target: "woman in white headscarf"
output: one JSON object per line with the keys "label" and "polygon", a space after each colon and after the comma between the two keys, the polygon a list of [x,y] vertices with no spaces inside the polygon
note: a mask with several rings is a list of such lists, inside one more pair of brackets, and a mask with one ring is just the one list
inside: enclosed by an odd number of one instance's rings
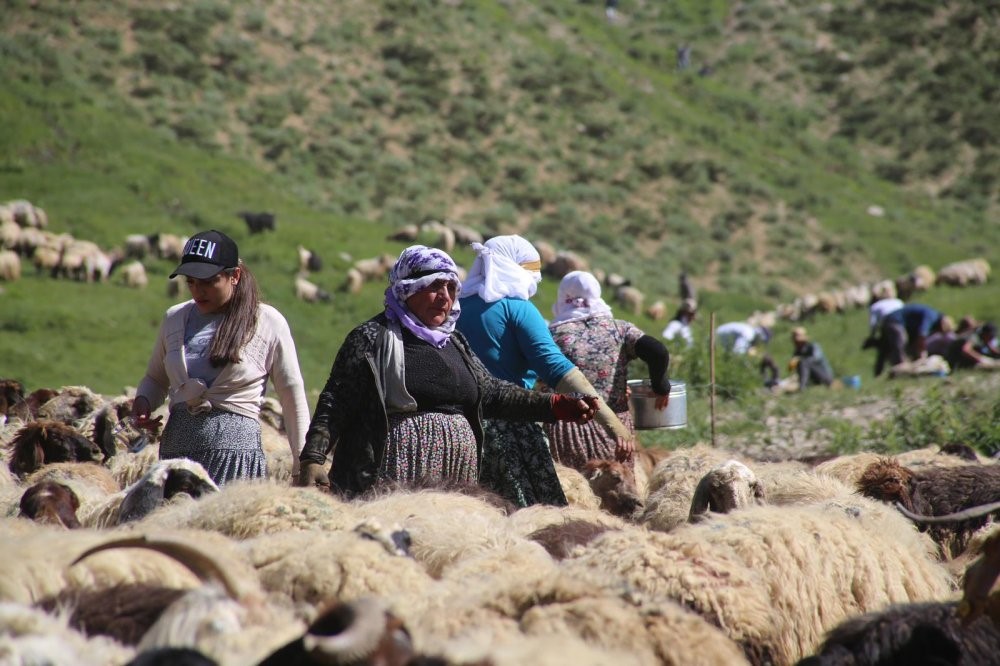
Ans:
{"label": "woman in white headscarf", "polygon": [[[477,256],[465,282],[461,299],[462,313],[457,326],[492,375],[532,389],[538,379],[559,392],[575,392],[599,395],[584,376],[556,345],[541,314],[530,301],[541,279],[541,262],[537,250],[523,237],[512,235],[494,237],[483,244],[473,243]],[[541,427],[535,422],[515,422],[499,419],[485,420],[487,436],[480,468],[480,483],[519,506],[541,503],[560,506],[567,503],[557,477],[546,437]],[[602,401],[594,418],[606,428],[614,429],[617,437],[630,438],[629,431]]]}
{"label": "woman in white headscarf", "polygon": [[634,427],[629,410],[627,393],[628,363],[637,358],[646,362],[650,372],[651,389],[659,396],[656,407],[662,410],[667,405],[670,389],[668,377],[669,353],[664,345],[628,321],[615,319],[611,309],[601,297],[601,287],[597,279],[588,272],[572,271],[562,279],[553,309],[554,318],[549,328],[556,343],[567,357],[587,378],[604,401],[632,433],[633,439],[626,441],[616,439],[604,428],[591,424],[563,427],[558,424],[544,424],[556,462],[581,470],[591,459],[616,460],[633,465]]}

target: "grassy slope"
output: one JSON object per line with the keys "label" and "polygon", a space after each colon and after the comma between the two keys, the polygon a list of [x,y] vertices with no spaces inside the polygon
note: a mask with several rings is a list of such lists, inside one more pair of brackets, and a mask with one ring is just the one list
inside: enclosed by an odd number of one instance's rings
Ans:
{"label": "grassy slope", "polygon": [[[650,295],[672,297],[675,270],[694,257],[704,283],[702,332],[712,309],[723,322],[792,295],[791,288],[820,283],[844,286],[876,273],[894,275],[919,262],[936,265],[986,251],[996,266],[996,231],[977,213],[954,202],[941,202],[871,177],[866,155],[842,141],[825,142],[809,129],[816,98],[794,107],[760,89],[739,88],[739,74],[759,71],[731,45],[717,76],[702,79],[673,73],[669,44],[685,37],[726,44],[727,3],[686,3],[652,16],[653,4],[634,3],[634,23],[608,27],[596,5],[551,1],[537,4],[463,3],[462,14],[442,14],[440,9],[395,14],[394,41],[418,40],[419,29],[441,21],[434,38],[457,37],[439,51],[451,55],[477,43],[490,57],[469,58],[493,65],[489,102],[502,105],[508,119],[487,134],[462,142],[440,128],[442,109],[391,115],[399,109],[363,108],[361,125],[340,130],[354,140],[373,123],[398,122],[381,147],[398,149],[392,134],[423,124],[432,131],[428,154],[440,157],[448,147],[460,157],[427,163],[433,211],[453,197],[452,206],[491,206],[510,192],[510,164],[543,164],[535,179],[554,183],[543,195],[575,207],[568,219],[550,214],[557,204],[516,216],[541,238],[586,244],[598,265],[630,274]],[[382,240],[397,221],[374,202],[353,217],[320,201],[363,193],[359,181],[404,189],[421,170],[414,150],[403,178],[377,164],[344,162],[330,178],[318,177],[313,164],[260,163],[252,150],[204,150],[197,141],[178,139],[177,126],[150,121],[150,109],[140,101],[122,102],[95,71],[78,71],[94,61],[125,69],[128,58],[90,59],[84,32],[64,27],[0,73],[7,94],[1,97],[0,199],[29,198],[49,211],[52,227],[111,247],[128,233],[157,231],[183,233],[214,226],[234,234],[268,297],[291,320],[309,390],[319,390],[337,346],[348,329],[379,308],[381,285],[369,285],[360,297],[335,296],[334,306],[307,306],[291,298],[296,244],[315,248],[328,264],[314,279],[334,290],[346,263],[338,253],[361,257],[402,248]],[[149,264],[153,287],[137,293],[117,285],[80,285],[31,276],[5,287],[0,310],[0,351],[4,375],[19,377],[29,386],[83,384],[108,393],[139,380],[162,311],[171,303],[161,287],[170,265]],[[558,74],[588,73],[606,99],[575,107],[546,87],[534,103],[522,86],[506,88],[521,70],[504,68],[516,43],[522,66],[551,67]],[[871,359],[856,349],[864,332],[864,315],[858,313],[821,319],[811,326],[842,374],[865,374]],[[373,26],[381,14],[370,7],[352,16],[375,45],[348,45],[359,53],[339,78],[337,92],[393,83],[384,77]],[[610,180],[594,202],[568,184],[572,165],[584,161],[601,171],[620,163],[632,169],[643,160],[654,177],[639,184]],[[969,291],[933,291],[925,299],[952,312],[999,317],[993,285]],[[498,173],[472,205],[447,186],[480,154],[497,154]],[[240,209],[267,209],[279,212],[279,234],[249,238],[234,212]],[[611,121],[613,141],[574,137],[582,113]],[[325,3],[301,5],[312,18],[288,29],[305,39],[323,25]],[[289,23],[276,21],[259,36],[274,54]],[[638,215],[650,199],[659,202],[637,227],[629,227],[626,210]],[[114,13],[105,4],[80,2],[74,13]],[[547,314],[556,285],[547,280],[537,301]],[[887,207],[887,218],[869,218],[862,213],[871,202]],[[242,4],[225,24],[237,31],[247,21]],[[746,225],[735,215],[732,230],[717,215],[750,210]],[[42,26],[58,20],[12,5]],[[284,49],[273,62],[294,62],[295,49]],[[177,89],[177,106],[192,92],[174,79]],[[638,317],[635,321],[652,333],[663,325]],[[336,99],[322,96],[313,104],[325,109]],[[815,249],[827,240],[834,249],[825,255]],[[76,45],[55,53],[51,41]],[[763,38],[748,52],[767,53]],[[294,67],[279,71],[297,83]],[[470,257],[463,249],[456,257],[468,266]],[[466,85],[470,79],[455,75],[452,83]],[[11,21],[4,32],[23,34]],[[760,285],[777,285],[769,298]],[[257,84],[281,89],[270,79]]]}

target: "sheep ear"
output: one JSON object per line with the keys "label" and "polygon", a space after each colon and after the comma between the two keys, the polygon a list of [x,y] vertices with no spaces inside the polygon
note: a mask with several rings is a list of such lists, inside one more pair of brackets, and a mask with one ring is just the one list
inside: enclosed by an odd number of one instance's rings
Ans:
{"label": "sheep ear", "polygon": [[164,485],[151,483],[140,483],[125,496],[119,509],[118,525],[141,519],[162,504],[164,500]]}
{"label": "sheep ear", "polygon": [[17,452],[13,461],[12,470],[17,474],[22,475],[26,475],[45,464],[45,457],[41,442],[41,436],[33,433],[34,443],[25,442],[25,445],[17,447]]}
{"label": "sheep ear", "polygon": [[689,522],[697,522],[702,519],[702,514],[708,513],[710,506],[710,493],[704,476],[696,488],[692,501],[689,513]]}

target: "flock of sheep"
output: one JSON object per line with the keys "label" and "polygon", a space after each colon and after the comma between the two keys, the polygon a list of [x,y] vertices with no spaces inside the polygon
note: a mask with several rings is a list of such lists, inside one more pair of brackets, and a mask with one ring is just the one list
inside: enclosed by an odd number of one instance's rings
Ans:
{"label": "flock of sheep", "polygon": [[352,502],[290,483],[291,461],[281,433],[281,413],[269,401],[262,424],[269,479],[216,487],[195,462],[158,460],[156,441],[137,444],[117,425],[131,407],[128,395],[105,397],[78,386],[26,393],[16,381],[0,381],[0,536],[0,661],[10,663],[138,664],[153,663],[287,664],[486,665],[543,664],[988,664],[1000,653],[1000,596],[988,596],[1000,565],[1000,533],[990,523],[1000,497],[1000,466],[960,445],[918,450],[887,459],[868,453],[836,457],[811,466],[803,462],[761,463],[703,445],[671,452],[644,452],[632,474],[618,463],[591,464],[582,472],[558,468],[570,506],[515,508],[481,488],[431,485],[382,488]]}

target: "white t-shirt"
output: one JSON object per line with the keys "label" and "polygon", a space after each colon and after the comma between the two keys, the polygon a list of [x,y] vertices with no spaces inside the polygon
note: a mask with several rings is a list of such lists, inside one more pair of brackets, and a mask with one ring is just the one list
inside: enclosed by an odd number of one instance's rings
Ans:
{"label": "white t-shirt", "polygon": [[870,306],[869,315],[869,324],[872,331],[879,325],[885,316],[903,307],[904,305],[903,301],[897,298],[887,298],[876,301]]}
{"label": "white t-shirt", "polygon": [[716,338],[718,343],[722,345],[725,349],[737,354],[746,354],[749,350],[756,336],[757,332],[755,328],[746,322],[731,322],[721,325],[716,328]]}
{"label": "white t-shirt", "polygon": [[679,337],[685,341],[687,347],[693,346],[693,336],[689,324],[680,320],[675,319],[670,321],[662,333],[662,337],[669,341]]}

